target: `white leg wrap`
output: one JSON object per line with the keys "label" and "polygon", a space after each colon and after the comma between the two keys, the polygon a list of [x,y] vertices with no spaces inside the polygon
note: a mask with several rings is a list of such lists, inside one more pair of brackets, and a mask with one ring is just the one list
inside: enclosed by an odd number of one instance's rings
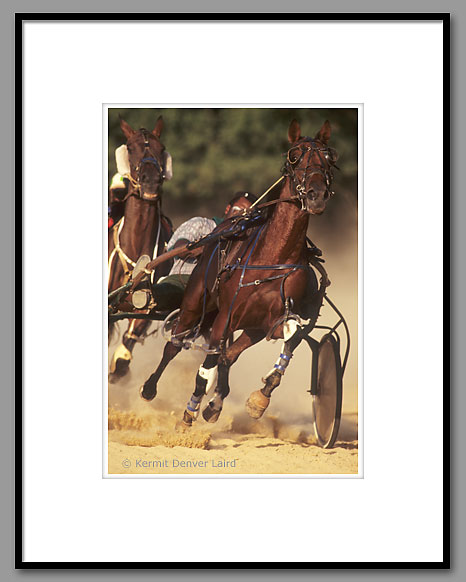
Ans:
{"label": "white leg wrap", "polygon": [[200,406],[203,396],[196,397],[193,393],[190,400],[187,404],[186,412],[190,415],[192,416],[193,420],[196,420],[199,414]]}
{"label": "white leg wrap", "polygon": [[295,319],[289,319],[284,323],[283,328],[284,338],[285,342],[289,340],[296,332],[299,324],[298,323]]}
{"label": "white leg wrap", "polygon": [[266,379],[273,373],[278,371],[279,373],[283,375],[290,361],[291,357],[282,357],[285,353],[285,342],[282,346],[282,349],[280,355],[275,363],[273,368],[261,379],[265,383]]}
{"label": "white leg wrap", "polygon": [[209,369],[205,368],[201,365],[199,368],[198,372],[201,378],[207,380],[207,384],[205,390],[206,395],[215,382],[216,382],[217,378],[218,366],[213,366],[215,367]]}
{"label": "white leg wrap", "polygon": [[[285,356],[285,343],[282,346],[281,353],[274,366],[261,380],[265,383],[267,378],[275,372],[279,371],[278,372],[283,375],[289,363],[291,356],[289,357]],[[294,319],[288,319],[283,325],[284,342],[286,342],[295,334],[299,326],[299,322]]]}

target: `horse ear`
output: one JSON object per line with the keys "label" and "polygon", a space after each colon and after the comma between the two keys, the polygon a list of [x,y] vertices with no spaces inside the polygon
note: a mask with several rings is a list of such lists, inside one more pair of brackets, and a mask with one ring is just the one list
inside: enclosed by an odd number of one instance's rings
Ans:
{"label": "horse ear", "polygon": [[136,133],[126,121],[121,117],[120,118],[120,126],[126,138],[128,139],[133,135]]}
{"label": "horse ear", "polygon": [[290,143],[294,143],[298,141],[300,139],[301,135],[301,131],[300,126],[297,120],[293,119],[290,124],[288,130],[288,139]]}
{"label": "horse ear", "polygon": [[152,132],[157,138],[159,138],[162,132],[164,123],[163,120],[162,116],[159,116],[157,120],[154,128]]}
{"label": "horse ear", "polygon": [[329,140],[331,135],[331,128],[330,124],[328,120],[326,120],[321,128],[317,134],[316,133],[315,139],[322,141],[324,143],[328,143]]}

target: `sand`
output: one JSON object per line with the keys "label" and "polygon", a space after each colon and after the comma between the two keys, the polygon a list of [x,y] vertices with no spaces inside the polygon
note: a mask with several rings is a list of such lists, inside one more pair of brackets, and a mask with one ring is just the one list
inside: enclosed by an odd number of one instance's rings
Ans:
{"label": "sand", "polygon": [[[325,450],[317,445],[311,422],[307,372],[311,358],[306,347],[300,350],[279,387],[274,394],[269,408],[261,420],[253,420],[247,415],[244,404],[250,392],[261,387],[259,361],[266,372],[275,359],[279,344],[263,343],[242,355],[243,360],[231,373],[231,393],[225,401],[223,413],[216,424],[208,424],[200,416],[191,429],[183,429],[179,423],[186,403],[192,391],[197,368],[203,357],[201,351],[182,352],[170,365],[159,383],[157,396],[150,404],[139,397],[138,388],[153,369],[151,354],[159,354],[164,342],[160,337],[152,337],[134,350],[134,360],[130,374],[118,383],[109,385],[108,474],[149,474],[154,475],[209,474],[234,475],[267,474],[293,475],[358,474],[358,414],[344,409],[338,439],[333,449]],[[348,400],[351,404],[355,399],[348,393]]]}
{"label": "sand", "polygon": [[358,449],[355,419],[351,417],[344,417],[342,430],[344,438],[339,440],[334,448],[325,450],[317,446],[312,436],[307,435],[304,431],[296,431],[294,437],[288,430],[288,436],[281,436],[280,428],[276,432],[278,436],[267,436],[268,431],[273,432],[274,418],[268,417],[259,422],[260,430],[267,434],[251,433],[239,433],[232,429],[223,431],[193,428],[190,435],[178,440],[171,433],[126,431],[113,430],[109,432],[109,461],[108,470],[110,474],[149,474],[153,475],[168,474],[288,474],[358,474]]}

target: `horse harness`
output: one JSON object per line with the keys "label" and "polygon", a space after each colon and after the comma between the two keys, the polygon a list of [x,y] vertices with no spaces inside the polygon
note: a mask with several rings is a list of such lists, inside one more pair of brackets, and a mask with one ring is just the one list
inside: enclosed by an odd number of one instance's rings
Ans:
{"label": "horse harness", "polygon": [[[122,249],[120,243],[120,234],[124,225],[124,215],[113,227],[113,237],[114,247],[108,260],[108,281],[110,280],[111,270],[115,256],[118,257],[122,266],[124,275],[122,284],[127,283],[131,276],[131,269],[129,267],[135,268],[136,262],[131,259]],[[161,240],[160,240],[162,228],[162,217],[159,208],[157,234],[153,252],[153,259],[159,255],[158,251]],[[151,280],[153,283],[155,272],[154,270],[151,275]]]}
{"label": "horse harness", "polygon": [[123,284],[129,280],[131,271],[128,267],[128,265],[134,268],[136,263],[129,258],[123,250],[120,245],[119,237],[124,224],[124,215],[113,227],[113,237],[114,247],[110,255],[108,262],[108,279],[110,279],[111,269],[113,262],[114,257],[117,255],[123,268],[124,276]]}
{"label": "horse harness", "polygon": [[[249,261],[262,232],[266,225],[262,225],[258,230],[252,241],[251,247],[244,263],[241,264],[243,257],[239,257],[233,265],[226,265],[221,273],[217,277],[217,282],[225,271],[229,271],[231,276],[234,270],[239,269],[241,273],[237,288],[230,304],[224,330],[220,344],[221,350],[226,340],[226,333],[231,320],[231,317],[235,301],[241,289],[252,286],[258,286],[264,283],[281,280],[280,289],[280,294],[284,307],[286,316],[294,304],[292,298],[285,297],[284,288],[286,279],[293,273],[300,269],[304,269],[309,270],[309,264],[285,264],[263,265],[249,265]],[[256,279],[247,283],[243,282],[247,270],[269,270],[282,271],[276,275]]]}

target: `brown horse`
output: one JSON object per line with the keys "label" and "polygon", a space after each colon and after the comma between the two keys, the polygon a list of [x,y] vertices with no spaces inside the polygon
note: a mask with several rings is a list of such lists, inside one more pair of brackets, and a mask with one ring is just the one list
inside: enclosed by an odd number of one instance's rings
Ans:
{"label": "brown horse", "polygon": [[[156,395],[157,382],[166,366],[181,349],[183,338],[188,337],[192,329],[199,328],[205,313],[216,313],[210,337],[210,351],[197,374],[194,392],[184,413],[184,424],[190,426],[197,416],[202,398],[213,384],[218,371],[217,387],[203,414],[205,421],[216,422],[222,409],[223,401],[229,392],[229,369],[243,351],[266,337],[270,339],[285,338],[279,360],[264,379],[265,387],[252,393],[247,402],[247,409],[252,418],[260,418],[269,404],[272,391],[278,386],[295,349],[301,340],[298,323],[302,317],[316,323],[322,300],[314,271],[309,267],[310,251],[307,236],[309,214],[322,214],[330,195],[337,152],[328,146],[331,131],[329,121],[325,122],[315,138],[301,137],[300,125],[294,119],[289,126],[288,137],[291,146],[287,153],[281,190],[271,217],[264,225],[252,228],[242,240],[228,241],[226,248],[213,244],[205,248],[202,256],[188,283],[183,300],[179,317],[174,327],[171,342],[167,343],[159,366],[142,387],[142,394],[147,400]],[[242,330],[241,335],[227,348],[226,338],[236,330]]]}
{"label": "brown horse", "polygon": [[[127,140],[126,146],[119,154],[127,157],[123,160],[124,170],[120,170],[128,181],[128,190],[120,204],[124,203],[124,216],[109,232],[108,248],[109,254],[108,277],[108,291],[110,292],[127,282],[136,263],[141,255],[157,256],[163,251],[172,233],[171,225],[161,211],[162,183],[171,177],[171,160],[160,140],[160,136],[163,128],[163,118],[159,117],[152,132],[143,129],[136,131],[124,120],[120,118],[120,126]],[[150,322],[132,319],[123,337],[122,342],[117,348],[113,356],[110,367],[110,380],[115,381],[127,373],[135,344],[144,338]],[[171,263],[165,263],[158,268],[154,275],[155,280],[168,273]],[[109,327],[109,339],[112,332]]]}

